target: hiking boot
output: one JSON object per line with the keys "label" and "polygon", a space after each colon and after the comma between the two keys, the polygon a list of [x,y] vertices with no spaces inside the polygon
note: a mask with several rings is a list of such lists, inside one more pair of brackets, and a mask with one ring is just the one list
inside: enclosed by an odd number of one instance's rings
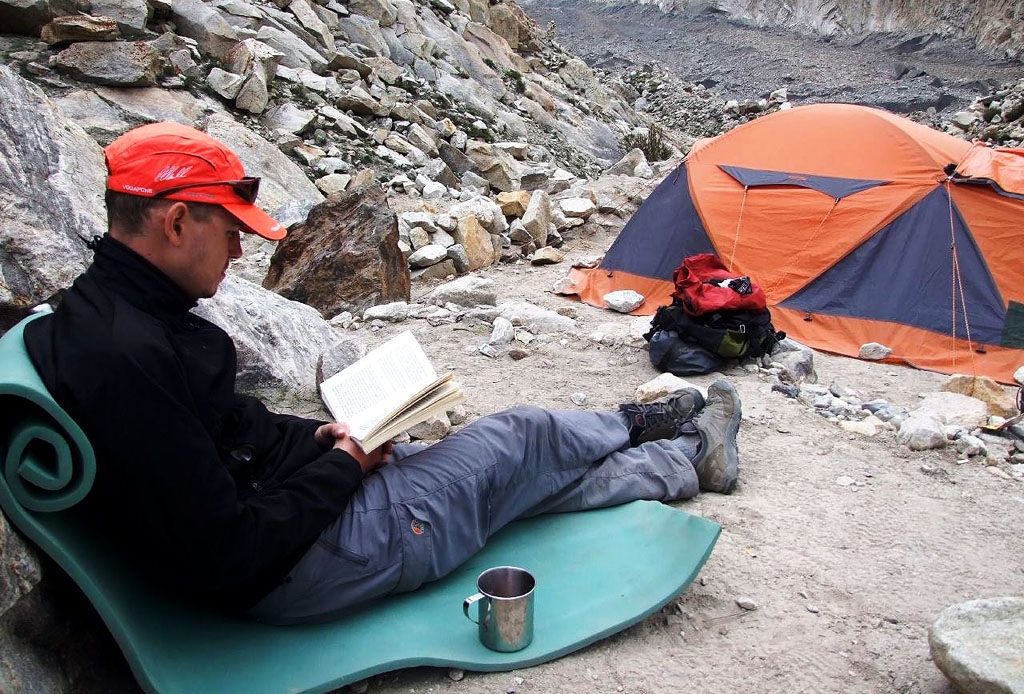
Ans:
{"label": "hiking boot", "polygon": [[645,404],[630,403],[619,405],[619,410],[627,415],[630,421],[630,443],[635,446],[648,441],[673,438],[677,436],[681,427],[692,419],[705,405],[705,399],[696,388],[685,388],[664,398]]}
{"label": "hiking boot", "polygon": [[739,467],[737,436],[741,420],[741,403],[737,391],[724,379],[709,385],[707,403],[693,421],[702,443],[694,464],[701,490],[730,494],[734,489],[738,479]]}

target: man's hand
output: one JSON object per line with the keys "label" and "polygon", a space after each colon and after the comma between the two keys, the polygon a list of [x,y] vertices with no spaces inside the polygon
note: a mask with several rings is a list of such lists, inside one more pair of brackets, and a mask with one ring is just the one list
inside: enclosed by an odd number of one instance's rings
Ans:
{"label": "man's hand", "polygon": [[365,454],[357,443],[350,436],[350,430],[346,423],[330,423],[320,426],[315,433],[315,439],[318,445],[322,448],[330,447],[343,450],[353,457],[359,464],[364,475],[368,475],[384,463],[387,457],[392,452],[392,444],[388,442]]}

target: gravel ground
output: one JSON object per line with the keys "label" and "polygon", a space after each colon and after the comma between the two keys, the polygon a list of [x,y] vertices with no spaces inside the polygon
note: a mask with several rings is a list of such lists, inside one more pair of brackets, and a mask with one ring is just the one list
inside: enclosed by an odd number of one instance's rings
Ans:
{"label": "gravel ground", "polygon": [[883,107],[902,114],[934,107],[939,111],[961,108],[1000,85],[1024,76],[1022,64],[1002,61],[962,43],[931,36],[912,37],[878,34],[829,41],[781,30],[760,29],[732,22],[719,15],[686,16],[662,13],[653,5],[616,7],[566,0],[537,0],[523,5],[542,26],[554,21],[557,41],[592,65],[620,75],[648,63],[660,65],[683,81],[702,84],[729,99],[767,97],[771,91],[785,86],[792,102],[841,101]]}

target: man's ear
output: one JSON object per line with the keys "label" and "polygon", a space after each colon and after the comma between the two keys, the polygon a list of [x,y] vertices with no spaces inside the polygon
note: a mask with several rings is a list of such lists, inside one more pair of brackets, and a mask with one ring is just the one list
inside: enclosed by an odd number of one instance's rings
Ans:
{"label": "man's ear", "polygon": [[162,229],[164,235],[171,245],[177,247],[183,243],[183,234],[185,230],[185,225],[189,223],[188,207],[184,202],[176,201],[166,208],[163,218]]}

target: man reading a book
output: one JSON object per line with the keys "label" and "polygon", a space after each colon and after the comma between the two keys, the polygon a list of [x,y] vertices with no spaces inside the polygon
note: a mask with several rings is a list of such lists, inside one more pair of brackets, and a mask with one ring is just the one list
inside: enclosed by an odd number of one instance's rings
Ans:
{"label": "man reading a book", "polygon": [[222,144],[193,128],[161,122],[131,130],[106,148],[108,235],[94,242],[95,261],[67,292],[55,313],[29,323],[24,334],[29,353],[50,393],[82,427],[95,448],[98,474],[84,510],[132,561],[155,576],[194,595],[268,621],[284,623],[329,619],[356,604],[416,587],[445,575],[482,547],[489,536],[514,519],[540,513],[588,509],[642,499],[672,500],[693,497],[701,489],[731,493],[738,475],[739,397],[725,380],[710,386],[707,401],[694,389],[650,405],[623,405],[617,412],[551,411],[526,406],[483,417],[432,447],[384,445],[366,453],[350,438],[347,425],[272,413],[257,399],[235,393],[236,353],[231,339],[219,328],[191,312],[198,299],[215,294],[231,260],[241,256],[240,232],[280,240],[286,232],[255,205],[259,180],[246,176],[239,158]]}

